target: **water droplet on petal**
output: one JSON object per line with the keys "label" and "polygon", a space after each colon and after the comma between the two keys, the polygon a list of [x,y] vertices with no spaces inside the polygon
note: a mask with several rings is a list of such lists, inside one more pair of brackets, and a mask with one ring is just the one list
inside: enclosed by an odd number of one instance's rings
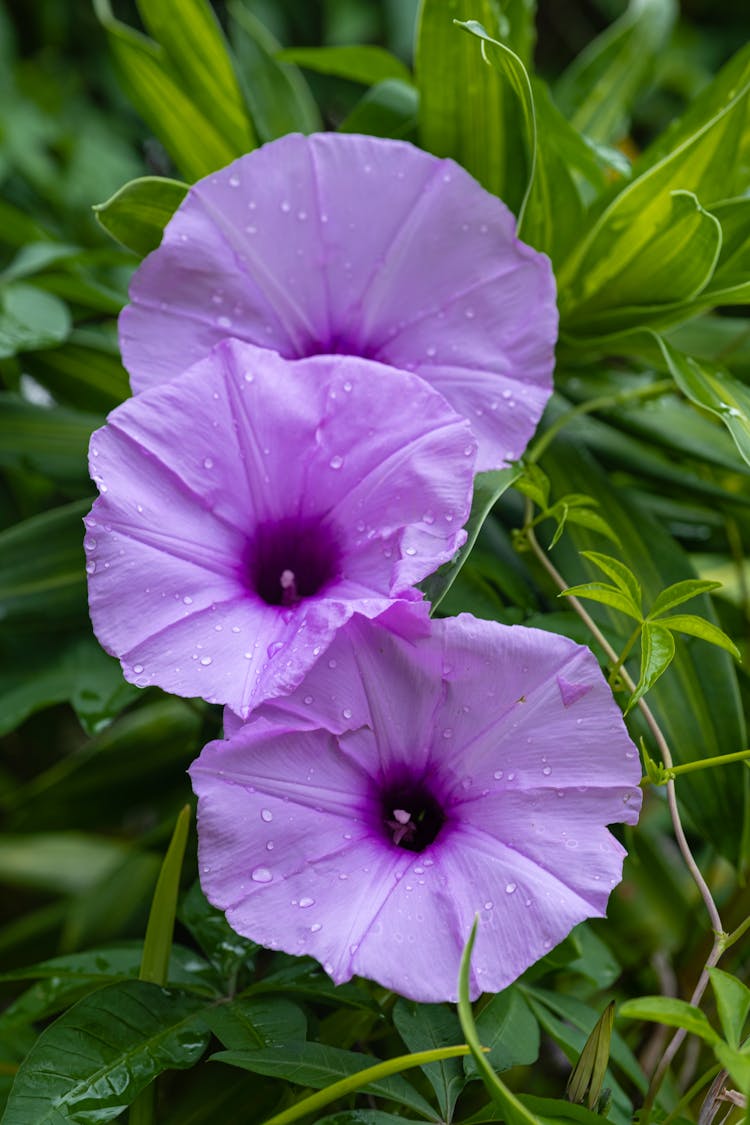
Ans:
{"label": "water droplet on petal", "polygon": [[291,204],[285,200],[280,203],[280,208],[282,212],[287,213],[291,210]]}
{"label": "water droplet on petal", "polygon": [[256,882],[261,883],[267,883],[271,881],[273,877],[271,871],[267,868],[261,866],[254,869],[251,874],[251,879]]}
{"label": "water droplet on petal", "polygon": [[329,465],[331,469],[336,470],[340,469],[343,465],[343,458],[339,455],[335,455],[329,460]]}
{"label": "water droplet on petal", "polygon": [[228,183],[231,187],[235,188],[239,187],[240,183],[240,179],[238,175],[234,174],[229,177]]}
{"label": "water droplet on petal", "polygon": [[349,708],[344,708],[342,712],[343,717],[348,720],[352,718],[352,710]]}
{"label": "water droplet on petal", "polygon": [[182,600],[185,605],[191,605],[193,601],[193,599],[189,596],[184,596]]}
{"label": "water droplet on petal", "polygon": [[271,810],[265,808],[261,810],[261,819],[267,823],[273,821],[273,815]]}
{"label": "water droplet on petal", "polygon": [[307,908],[314,905],[315,900],[310,897],[301,897],[299,900],[299,904],[300,908]]}
{"label": "water droplet on petal", "polygon": [[91,560],[86,563],[86,572],[90,575],[94,574],[96,570],[96,561]]}
{"label": "water droplet on petal", "polygon": [[511,883],[506,884],[505,890],[506,894],[510,894],[514,893],[517,888],[516,884],[511,882]]}
{"label": "water droplet on petal", "polygon": [[135,674],[139,674],[143,672],[143,666],[140,664],[135,664],[133,667],[133,671]]}
{"label": "water droplet on petal", "polygon": [[212,658],[209,656],[203,656],[200,661],[201,666],[209,666],[212,662]]}
{"label": "water droplet on petal", "polygon": [[209,470],[213,468],[214,464],[213,460],[208,457],[203,460],[203,465],[205,469]]}
{"label": "water droplet on petal", "polygon": [[319,932],[322,928],[322,924],[318,923],[315,923],[310,926],[310,931],[313,933]]}

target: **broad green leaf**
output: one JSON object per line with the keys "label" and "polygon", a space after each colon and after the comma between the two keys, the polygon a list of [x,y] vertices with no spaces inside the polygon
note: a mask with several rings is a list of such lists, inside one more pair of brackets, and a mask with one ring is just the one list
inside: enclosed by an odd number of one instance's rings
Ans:
{"label": "broad green leaf", "polygon": [[323,47],[297,47],[277,51],[276,58],[281,62],[290,63],[309,70],[346,79],[366,85],[374,85],[388,79],[395,79],[408,83],[412,82],[411,72],[399,58],[383,48],[370,45],[343,45]]}
{"label": "broad green leaf", "polygon": [[622,592],[629,596],[637,607],[641,607],[642,593],[641,587],[631,569],[617,559],[611,556],[592,551],[584,551],[583,556],[610,577]]}
{"label": "broad green leaf", "polygon": [[510,31],[498,0],[422,0],[418,18],[415,58],[415,76],[420,98],[419,134],[422,146],[439,156],[450,156],[457,160],[489,190],[503,198],[514,211],[520,206],[528,181],[516,98],[502,74],[483,62],[477,43],[453,22],[475,20],[494,38]]}
{"label": "broad green leaf", "polygon": [[728,1071],[742,1093],[747,1097],[750,1093],[750,1056],[747,1052],[733,1049],[723,1042],[719,1042],[714,1045],[714,1052],[724,1068]]}
{"label": "broad green leaf", "polygon": [[367,91],[345,119],[339,124],[339,131],[346,133],[358,133],[399,139],[411,137],[416,125],[418,108],[418,94],[414,87],[399,80],[389,79],[374,86]]}
{"label": "broad green leaf", "polygon": [[330,1115],[318,1120],[315,1125],[403,1125],[404,1117],[396,1116],[377,1110],[351,1110]]}
{"label": "broad green leaf", "polygon": [[184,198],[189,186],[173,179],[149,176],[132,181],[124,186],[106,202],[96,205],[93,209],[98,221],[110,235],[122,244],[142,256],[155,249],[160,244],[165,226]]}
{"label": "broad green leaf", "polygon": [[11,262],[0,274],[0,284],[21,280],[33,276],[49,267],[60,263],[81,258],[83,254],[81,247],[64,243],[36,241],[22,247]]}
{"label": "broad green leaf", "polygon": [[698,1037],[710,1045],[714,1045],[719,1041],[719,1037],[710,1024],[705,1014],[698,1008],[682,1000],[661,996],[648,996],[627,1001],[619,1007],[617,1015],[624,1018],[657,1022],[664,1025],[682,1028]]}
{"label": "broad green leaf", "polygon": [[5,638],[0,633],[0,736],[13,730],[30,715],[45,707],[62,702],[70,702],[87,732],[92,734],[135,698],[139,690],[124,681],[119,663],[104,652],[91,635],[83,635],[77,638],[48,638],[43,646],[36,639],[22,649],[16,638]]}
{"label": "broad green leaf", "polygon": [[[454,1011],[446,1005],[417,1003],[400,998],[393,1009],[393,1019],[395,1027],[408,1049],[413,1052],[422,1051],[455,1045],[461,1041],[462,1035],[460,1024]],[[460,1059],[454,1058],[424,1066],[423,1071],[435,1092],[443,1118],[447,1121],[452,1120],[456,1102],[466,1082]]]}
{"label": "broad green leaf", "polygon": [[640,674],[635,688],[628,702],[625,712],[627,715],[639,700],[651,689],[659,677],[664,673],[671,663],[675,654],[675,643],[670,631],[659,624],[645,622],[640,635],[641,651],[641,659]]}
{"label": "broad green leaf", "polygon": [[188,930],[208,958],[226,981],[235,981],[239,968],[250,961],[258,945],[238,935],[229,925],[224,915],[208,903],[197,880],[182,899],[178,912],[178,918]]}
{"label": "broad green leaf", "polygon": [[103,423],[102,417],[59,407],[52,409],[35,405],[11,393],[0,393],[0,467],[12,468],[24,471],[33,470],[62,484],[76,487],[79,492],[90,492],[86,462],[86,454],[91,431]]}
{"label": "broad green leaf", "polygon": [[153,897],[144,943],[139,979],[162,985],[166,983],[173,937],[177,899],[184,855],[190,824],[190,806],[185,806],[179,814],[170,843],[162,864]]}
{"label": "broad green leaf", "polygon": [[[657,683],[649,695],[649,704],[672,750],[676,765],[732,752],[746,745],[746,735],[734,664],[728,654],[706,645],[680,645],[670,669]],[[669,585],[695,576],[687,555],[658,520],[651,516],[638,496],[612,484],[601,465],[585,451],[580,438],[562,433],[541,459],[542,466],[561,491],[586,491],[594,497],[621,541],[618,558],[638,575],[647,607]],[[741,845],[747,769],[737,764],[680,778],[680,797],[696,830],[734,863]],[[567,582],[583,582],[595,576],[594,565],[578,553],[597,544],[593,532],[572,525],[554,551],[553,561]],[[592,603],[587,607],[617,649],[621,649],[633,629],[630,621],[609,608]],[[695,604],[696,613],[715,622],[709,597],[699,594]],[[649,736],[635,710],[630,717],[634,732]]]}
{"label": "broad green leaf", "polygon": [[422,583],[422,588],[426,598],[432,603],[432,613],[434,614],[470,555],[480,531],[489,514],[497,501],[518,479],[521,472],[519,466],[506,469],[477,474],[475,481],[471,512],[466,525],[467,539],[454,558],[442,566]]}
{"label": "broad green leaf", "polygon": [[566,588],[561,596],[573,596],[597,602],[614,608],[640,622],[642,618],[640,611],[630,597],[615,587],[599,582],[590,582]]}
{"label": "broad green leaf", "polygon": [[87,500],[70,504],[30,518],[0,533],[0,621],[3,629],[12,622],[22,621],[27,626],[31,621],[48,628],[51,620],[60,626],[87,619],[82,519],[90,506]]}
{"label": "broad green leaf", "polygon": [[678,10],[675,0],[630,0],[626,12],[581,51],[559,80],[555,88],[555,96],[563,112],[574,127],[593,139],[606,142],[616,142],[626,135],[631,107],[648,82],[659,54],[671,32]]}
{"label": "broad green leaf", "polygon": [[534,1114],[540,1125],[566,1125],[571,1121],[576,1122],[580,1125],[601,1125],[604,1119],[600,1114],[595,1113],[583,1106],[559,1099],[545,1098],[532,1095],[521,1094],[520,1099],[524,1106]]}
{"label": "broad green leaf", "polygon": [[605,537],[619,546],[619,540],[616,534],[606,521],[598,512],[585,508],[568,508],[566,516],[566,522],[576,524],[590,529]]}
{"label": "broad green leaf", "polygon": [[94,1121],[103,1123],[115,1119],[158,1074],[167,1069],[184,1069],[195,1065],[205,1049],[210,1034],[199,1017],[206,1000],[139,981],[117,982],[81,1000],[42,1033],[18,1071],[3,1119],[3,1125],[62,1125],[63,1121],[87,1125]]}
{"label": "broad green leaf", "polygon": [[[617,198],[626,200],[612,218],[568,289],[561,289],[561,311],[564,332],[574,335],[600,336],[648,323],[668,323],[686,314],[680,310],[701,294],[712,276],[721,251],[722,233],[720,221],[702,206],[694,192],[676,189],[655,196],[638,191],[626,199],[628,188]],[[628,236],[619,233],[627,224]]]}
{"label": "broad green leaf", "polygon": [[249,151],[256,143],[221,27],[209,0],[137,0],[138,9],[146,29],[164,50],[183,88],[204,115],[238,154]]}
{"label": "broad green leaf", "polygon": [[239,997],[205,1012],[206,1022],[225,1048],[235,1051],[255,1050],[269,1046],[284,1046],[297,1041],[305,1041],[307,1032],[307,1018],[298,1005],[283,997]]}
{"label": "broad green leaf", "polygon": [[[482,1046],[489,1049],[486,1059],[496,1072],[501,1072],[516,1066],[527,1066],[535,1063],[539,1055],[540,1040],[539,1025],[518,989],[511,986],[494,996],[481,1010],[476,1018],[476,1031]],[[464,1059],[464,1069],[468,1077],[479,1077],[474,1057]]]}
{"label": "broad green leaf", "polygon": [[544,511],[548,509],[551,485],[549,479],[536,463],[532,462],[523,466],[521,474],[513,483],[516,490],[529,497],[537,507]]}
{"label": "broad green leaf", "polygon": [[697,360],[678,351],[662,337],[656,337],[667,367],[681,391],[695,404],[709,411],[722,420],[731,434],[742,457],[750,464],[750,389],[723,367],[705,360]]}
{"label": "broad green leaf", "polygon": [[744,1027],[750,1008],[750,989],[740,980],[731,974],[714,967],[708,969],[716,1001],[719,1018],[724,1035],[730,1047],[738,1049],[742,1040]]}
{"label": "broad green leaf", "polygon": [[323,129],[323,124],[316,103],[302,74],[293,66],[279,61],[277,57],[280,45],[269,31],[251,12],[247,6],[235,1],[229,5],[233,45],[238,61],[238,71],[245,96],[261,141],[268,141],[291,132],[311,133]]}
{"label": "broad green leaf", "polygon": [[716,268],[709,282],[695,303],[702,307],[739,304],[746,304],[750,298],[750,200],[747,196],[711,205],[711,210],[722,226],[722,246]]}
{"label": "broad green leaf", "polygon": [[246,143],[238,144],[221,132],[213,115],[207,116],[184,86],[181,77],[175,70],[162,47],[112,16],[108,0],[94,0],[95,11],[107,32],[111,51],[119,77],[136,110],[162,143],[182,175],[192,182],[225,165],[253,146],[249,135]]}
{"label": "broad green leaf", "polygon": [[689,600],[702,593],[708,593],[719,588],[722,583],[698,579],[688,579],[669,586],[655,599],[650,608],[647,616],[647,620],[653,620],[667,611]]}
{"label": "broad green leaf", "polygon": [[73,894],[85,891],[117,868],[127,853],[127,846],[104,837],[70,831],[66,832],[42,832],[26,835],[5,834],[0,841],[0,883],[48,890],[64,894]]}
{"label": "broad green leaf", "polygon": [[[434,1120],[436,1116],[429,1104],[408,1082],[397,1073],[371,1081],[364,1080],[360,1082],[359,1075],[378,1063],[373,1057],[314,1042],[294,1043],[252,1051],[225,1051],[214,1054],[211,1059],[257,1073],[288,1080],[297,1085],[307,1086],[317,1090],[325,1089],[328,1094],[332,1085],[346,1079],[355,1079],[346,1092],[358,1089],[394,1101]],[[456,1054],[464,1053],[466,1048],[456,1048]],[[327,1104],[335,1095],[320,1104]],[[282,1120],[296,1120],[295,1116]]]}
{"label": "broad green leaf", "polygon": [[0,359],[5,359],[23,352],[32,352],[53,347],[66,340],[71,328],[71,320],[69,310],[61,300],[35,286],[21,282],[0,286]]}
{"label": "broad green leaf", "polygon": [[658,625],[666,629],[698,637],[725,650],[740,661],[741,657],[739,650],[732,640],[720,629],[715,625],[696,615],[671,615],[659,618]]}
{"label": "broad green leaf", "polygon": [[90,328],[73,329],[65,344],[55,348],[28,354],[24,360],[25,369],[62,404],[81,410],[107,412],[122,402],[130,393],[127,375],[119,359],[116,340],[104,331]]}

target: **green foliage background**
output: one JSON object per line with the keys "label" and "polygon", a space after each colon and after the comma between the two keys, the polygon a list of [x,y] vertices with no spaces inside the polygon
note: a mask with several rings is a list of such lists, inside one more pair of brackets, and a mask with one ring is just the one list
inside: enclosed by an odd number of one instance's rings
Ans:
{"label": "green foliage background", "polygon": [[[311,1107],[305,1119],[347,1125],[402,1121],[594,1120],[590,1109],[561,1101],[568,1072],[609,1000],[628,1003],[611,1039],[611,1121],[630,1122],[665,1045],[649,1019],[689,1028],[693,1040],[655,1097],[654,1120],[693,1121],[719,1063],[737,1090],[750,1090],[750,1056],[744,1049],[746,943],[728,946],[699,1016],[683,1009],[712,947],[709,919],[675,845],[662,791],[650,790],[639,827],[627,833],[628,863],[606,922],[585,924],[511,988],[475,1008],[477,1032],[504,1084],[486,1092],[472,1057],[441,1057],[407,1074],[400,1063],[358,1095],[356,1073],[371,1063],[463,1043],[467,1031],[449,1006],[420,1007],[361,983],[335,989],[312,962],[270,954],[233,935],[197,889],[194,835],[185,824],[163,870],[162,861],[180,810],[192,798],[184,769],[221,724],[216,708],[129,685],[94,640],[88,623],[81,519],[95,495],[86,470],[87,436],[130,391],[118,357],[115,320],[139,257],[153,247],[188,183],[256,145],[290,130],[329,128],[407,138],[460,161],[520,214],[522,236],[551,255],[558,276],[562,322],[554,396],[524,470],[479,478],[469,545],[456,567],[429,580],[428,592],[444,614],[462,611],[593,639],[519,530],[534,525],[551,559],[570,587],[603,582],[592,552],[614,556],[638,581],[645,613],[668,585],[692,579],[723,583],[718,593],[699,592],[686,609],[711,624],[676,636],[675,658],[664,671],[654,642],[669,630],[648,620],[624,667],[653,685],[647,699],[679,767],[746,749],[750,611],[750,101],[750,13],[738,4],[546,0],[426,0],[418,11],[413,0],[231,0],[212,9],[199,0],[143,0],[135,5],[5,1],[0,10],[0,926],[0,1096],[10,1097],[3,1124],[110,1121],[128,1110],[134,1124],[284,1121],[304,1092],[348,1080],[328,1109]],[[750,916],[748,765],[737,762],[678,776],[677,791],[686,831],[729,933]],[[589,609],[605,640],[620,653],[634,626],[615,597],[598,594]],[[712,623],[732,637],[745,662],[705,642]],[[659,757],[641,713],[632,710],[630,728]],[[181,889],[174,946],[170,947],[177,886]]]}

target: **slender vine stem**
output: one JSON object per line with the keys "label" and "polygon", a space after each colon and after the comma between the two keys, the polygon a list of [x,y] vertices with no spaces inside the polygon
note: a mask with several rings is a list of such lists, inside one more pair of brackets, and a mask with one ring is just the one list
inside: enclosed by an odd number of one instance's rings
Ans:
{"label": "slender vine stem", "polygon": [[[668,807],[677,844],[686,865],[696,885],[709,917],[714,937],[712,947],[690,1000],[691,1004],[698,1005],[709,982],[708,969],[717,963],[725,947],[727,936],[724,932],[720,916],[710,890],[691,851],[684,832],[677,802],[674,779],[670,778],[666,785]],[[641,1118],[642,1125],[646,1125],[658,1091],[669,1067],[687,1034],[686,1029],[679,1029],[670,1041],[652,1077],[644,1102]],[[539,543],[530,524],[533,513],[533,503],[527,498],[524,531],[531,550],[541,565],[561,591],[569,586]],[[568,595],[568,602],[584,623],[611,663],[617,663],[618,655],[581,602],[573,595]],[[637,704],[659,750],[664,765],[668,770],[675,769],[669,745],[649,705],[641,698]],[[632,693],[635,689],[635,683],[623,666],[620,670],[621,679]]]}

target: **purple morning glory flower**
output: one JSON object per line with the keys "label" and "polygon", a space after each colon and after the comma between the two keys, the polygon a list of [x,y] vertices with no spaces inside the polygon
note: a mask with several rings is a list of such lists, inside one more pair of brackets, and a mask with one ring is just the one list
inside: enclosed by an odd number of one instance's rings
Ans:
{"label": "purple morning glory flower", "polygon": [[451,557],[466,537],[461,528],[469,511],[476,447],[469,427],[429,385],[416,376],[353,357],[317,357],[295,362],[236,340],[227,340],[181,377],[147,391],[116,409],[90,442],[90,469],[101,493],[86,521],[90,611],[101,645],[120,659],[126,678],[139,685],[156,684],[171,692],[226,703],[244,717],[260,700],[292,690],[353,613],[374,618],[398,600],[419,600],[414,584]]}
{"label": "purple morning glory flower", "polygon": [[604,915],[609,893],[621,877],[624,850],[605,827],[611,822],[635,823],[641,803],[639,758],[592,652],[565,638],[537,630],[462,617],[424,623],[424,636],[407,640],[384,628],[394,611],[377,623],[353,619],[294,694],[264,706],[227,740],[208,744],[189,771],[199,800],[199,859],[203,890],[237,931],[271,948],[315,956],[337,983],[359,973],[416,1001],[455,1000],[460,957],[476,912],[481,916],[473,960],[472,994],[502,989],[585,918]]}
{"label": "purple morning glory flower", "polygon": [[194,185],[166,228],[163,241],[136,272],[120,322],[121,348],[135,393],[176,376],[208,352],[223,337],[234,336],[293,358],[334,353],[357,355],[417,373],[436,387],[471,424],[479,444],[478,470],[493,469],[522,455],[551,392],[557,322],[554,280],[548,258],[516,239],[515,220],[507,208],[452,161],[439,159],[408,144],[364,135],[288,135],[255,151]]}

